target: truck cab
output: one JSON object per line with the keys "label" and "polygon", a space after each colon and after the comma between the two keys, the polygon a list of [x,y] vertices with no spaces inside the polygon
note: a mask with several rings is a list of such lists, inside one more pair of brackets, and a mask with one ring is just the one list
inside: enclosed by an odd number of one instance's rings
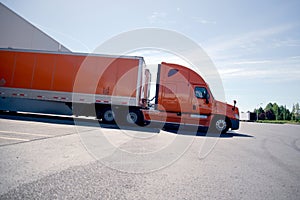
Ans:
{"label": "truck cab", "polygon": [[157,81],[156,86],[156,96],[154,109],[151,109],[144,111],[145,120],[150,121],[156,121],[181,125],[181,124],[201,127],[211,130],[209,131],[224,133],[230,129],[234,130],[239,128],[239,112],[237,107],[215,100],[210,90],[208,85],[201,76],[189,68],[176,64],[162,62],[158,67]]}

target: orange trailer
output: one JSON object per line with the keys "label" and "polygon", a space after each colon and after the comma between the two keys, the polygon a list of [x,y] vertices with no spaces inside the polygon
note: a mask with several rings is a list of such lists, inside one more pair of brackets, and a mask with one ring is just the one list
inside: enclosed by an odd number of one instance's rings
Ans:
{"label": "orange trailer", "polygon": [[140,116],[139,109],[143,107],[145,103],[144,99],[148,99],[147,84],[142,81],[149,80],[149,75],[142,57],[128,56],[117,56],[93,54],[71,53],[7,49],[0,49],[0,80],[1,110],[38,112],[42,112],[58,114],[72,114],[72,112],[76,115],[94,115],[106,122],[113,122],[115,114],[111,108],[112,104],[117,109],[130,109],[128,119]]}

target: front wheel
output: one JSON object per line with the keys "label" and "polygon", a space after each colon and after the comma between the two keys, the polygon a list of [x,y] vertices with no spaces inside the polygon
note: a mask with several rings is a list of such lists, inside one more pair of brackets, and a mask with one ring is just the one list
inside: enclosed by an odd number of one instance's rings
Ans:
{"label": "front wheel", "polygon": [[215,120],[214,118],[211,124],[211,127],[210,127],[213,132],[216,133],[222,133],[222,134],[226,133],[229,129],[229,124],[225,117],[215,117]]}

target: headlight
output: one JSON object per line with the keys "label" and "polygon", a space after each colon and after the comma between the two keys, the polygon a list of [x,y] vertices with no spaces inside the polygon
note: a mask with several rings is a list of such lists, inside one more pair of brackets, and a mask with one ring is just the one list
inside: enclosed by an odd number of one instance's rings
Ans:
{"label": "headlight", "polygon": [[239,119],[239,115],[238,114],[234,114],[234,117],[237,119]]}

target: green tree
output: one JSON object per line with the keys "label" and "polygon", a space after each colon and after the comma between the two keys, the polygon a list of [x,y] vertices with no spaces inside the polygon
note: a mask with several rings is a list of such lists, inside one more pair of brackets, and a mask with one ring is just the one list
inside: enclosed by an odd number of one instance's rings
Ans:
{"label": "green tree", "polygon": [[259,109],[254,109],[254,112],[258,114],[258,119],[262,120],[266,119],[273,120],[296,120],[300,121],[300,107],[299,103],[294,104],[292,108],[292,111],[288,111],[290,110],[286,108],[286,105],[279,105],[276,103],[271,103],[271,102],[266,105],[265,109],[264,109],[261,107],[257,108]]}
{"label": "green tree", "polygon": [[287,108],[286,112],[286,116],[285,119],[287,120],[291,120],[291,114],[289,110]]}
{"label": "green tree", "polygon": [[295,103],[297,104],[293,105],[292,113],[293,119],[294,120],[299,121],[300,119],[300,108],[299,103]]}
{"label": "green tree", "polygon": [[258,117],[259,119],[280,120],[289,120],[297,118],[297,116],[300,121],[300,108],[299,103],[293,105],[293,111],[291,112],[287,109],[285,105],[279,105],[276,103],[271,103],[271,102],[266,105],[265,109],[264,110],[261,106],[259,109],[254,109],[254,113],[258,113]]}
{"label": "green tree", "polygon": [[258,110],[258,112],[259,114],[264,113],[264,110],[261,106]]}
{"label": "green tree", "polygon": [[261,107],[258,108],[260,109],[254,109],[254,113],[257,115],[259,120],[264,120],[265,118],[265,112],[263,108]]}
{"label": "green tree", "polygon": [[267,104],[264,110],[265,110],[265,112],[268,110],[272,110],[273,112],[273,104],[271,102]]}
{"label": "green tree", "polygon": [[295,105],[293,104],[292,110],[291,114],[292,120],[295,120]]}
{"label": "green tree", "polygon": [[278,120],[280,113],[279,107],[275,102],[272,107],[274,115],[275,115],[275,119]]}
{"label": "green tree", "polygon": [[277,119],[280,120],[285,120],[286,116],[286,108],[282,105],[278,107],[278,114]]}
{"label": "green tree", "polygon": [[258,119],[261,120],[265,120],[266,119],[266,115],[263,111],[263,113],[261,113],[258,115]]}
{"label": "green tree", "polygon": [[264,110],[265,110],[265,113],[266,119],[271,120],[275,120],[276,118],[275,112],[273,108],[273,104],[271,102],[267,104]]}
{"label": "green tree", "polygon": [[268,110],[264,113],[266,113],[266,119],[271,120],[275,120],[276,118],[276,117],[272,109]]}

